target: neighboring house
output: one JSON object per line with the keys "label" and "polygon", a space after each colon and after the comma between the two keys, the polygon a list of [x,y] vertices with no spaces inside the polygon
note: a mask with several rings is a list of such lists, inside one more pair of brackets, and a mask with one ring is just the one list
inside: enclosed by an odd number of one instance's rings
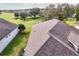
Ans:
{"label": "neighboring house", "polygon": [[0,18],[0,54],[11,41],[17,34],[19,31],[18,26],[5,20]]}
{"label": "neighboring house", "polygon": [[29,38],[26,48],[23,50],[25,51],[24,54],[26,56],[78,56],[79,54],[79,30],[76,28],[70,26],[66,24],[62,21],[60,21],[56,19],[52,19],[52,20],[40,23],[33,26],[32,31]]}
{"label": "neighboring house", "polygon": [[79,29],[79,21],[78,21],[75,26],[75,28]]}

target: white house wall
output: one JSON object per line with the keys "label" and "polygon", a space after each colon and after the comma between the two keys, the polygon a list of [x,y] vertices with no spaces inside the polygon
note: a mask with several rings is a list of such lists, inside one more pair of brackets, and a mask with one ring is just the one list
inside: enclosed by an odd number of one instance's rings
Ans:
{"label": "white house wall", "polygon": [[18,27],[17,28],[7,35],[2,39],[1,38],[0,45],[0,54],[4,49],[11,41],[18,33],[19,32]]}

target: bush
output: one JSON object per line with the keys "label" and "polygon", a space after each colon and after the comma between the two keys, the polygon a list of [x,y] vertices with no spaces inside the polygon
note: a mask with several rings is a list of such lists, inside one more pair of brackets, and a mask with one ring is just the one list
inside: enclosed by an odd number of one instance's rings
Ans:
{"label": "bush", "polygon": [[19,17],[19,13],[14,13],[15,19],[18,19]]}
{"label": "bush", "polygon": [[79,14],[75,14],[77,15],[75,16],[77,21],[79,21]]}
{"label": "bush", "polygon": [[21,13],[20,14],[20,18],[21,20],[25,20],[27,15],[27,14],[23,12]]}
{"label": "bush", "polygon": [[19,27],[18,28],[20,31],[21,32],[25,30],[25,26],[23,24],[19,24]]}
{"label": "bush", "polygon": [[20,53],[19,51],[19,56],[23,56],[24,52],[24,48],[21,48]]}

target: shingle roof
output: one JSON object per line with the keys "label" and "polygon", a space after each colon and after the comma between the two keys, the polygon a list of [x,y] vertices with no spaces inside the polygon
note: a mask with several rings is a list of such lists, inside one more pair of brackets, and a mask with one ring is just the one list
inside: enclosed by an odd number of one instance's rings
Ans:
{"label": "shingle roof", "polygon": [[[32,38],[31,36],[29,37],[31,38],[28,42],[29,43],[31,39],[32,40],[33,41],[29,44],[28,43],[26,49],[25,49],[26,53],[24,54],[29,55],[31,54],[31,52],[32,51],[32,54],[34,52],[33,50],[35,49],[32,50],[32,49],[32,48],[36,47],[39,49],[37,50],[36,49],[36,54],[33,54],[31,55],[43,55],[44,56],[49,55],[47,56],[54,55],[59,55],[57,56],[61,55],[64,56],[62,55],[66,56],[64,55],[68,56],[79,55],[75,50],[73,45],[68,41],[68,37],[71,31],[77,32],[78,30],[76,28],[69,26],[63,22],[61,21],[58,22],[54,25],[56,26],[53,26],[48,32],[44,33],[50,35],[49,36],[49,38],[47,38],[47,39],[44,43],[42,38],[41,40],[41,36],[42,35],[42,36],[44,36],[43,33],[43,28],[44,28],[44,31],[49,28],[45,28],[48,26],[45,24],[47,26],[43,27],[42,28],[42,25],[38,24],[40,27],[40,29],[36,30],[39,32],[36,33],[36,37],[38,38],[36,39],[33,38],[33,35],[35,38],[34,34],[35,35],[34,33],[31,33],[32,36],[33,34]],[[37,44],[39,43],[39,45],[41,41],[42,43],[43,41],[43,45],[40,46],[40,48],[38,48]],[[31,50],[30,53],[28,50],[27,50],[29,45],[30,48],[30,46],[31,45],[33,44],[35,45],[31,46],[31,48],[29,50]],[[38,30],[42,29],[41,30],[42,33],[43,34],[37,35],[39,34],[37,33],[41,32]],[[55,23],[53,20],[52,23]],[[39,28],[37,25],[36,28]],[[33,31],[35,29],[34,27]],[[37,40],[38,42],[38,43],[36,42]],[[52,26],[51,24],[50,26]],[[40,39],[40,42],[39,41]]]}
{"label": "shingle roof", "polygon": [[69,26],[63,22],[61,21],[57,24],[55,24],[57,25],[53,27],[49,32],[54,35],[62,41],[67,44],[74,49],[74,47],[69,43],[68,38],[69,35],[71,31],[78,31],[73,27]]}
{"label": "shingle roof", "polygon": [[[56,24],[49,32],[49,34],[51,34],[50,37],[47,42],[39,50],[35,55],[43,55],[43,56],[49,55],[49,56],[52,55],[52,56],[72,56],[75,55],[76,56],[76,55],[79,55],[75,50],[72,44],[68,41],[68,36],[70,34],[71,31],[76,31],[76,29],[75,28],[71,27],[64,23],[65,23],[60,21],[59,23]],[[52,37],[53,34],[55,37]],[[55,39],[58,38],[58,40]],[[55,38],[55,37],[57,37]],[[61,42],[60,42],[61,41]]]}
{"label": "shingle roof", "polygon": [[15,29],[15,28],[18,26],[5,20],[0,18],[0,40],[5,36]]}
{"label": "shingle roof", "polygon": [[50,31],[49,30],[55,26],[59,21],[59,20],[54,19],[49,21],[43,22],[42,22],[33,26],[32,31],[29,38],[27,45],[25,49],[26,53],[25,51],[24,55],[34,55],[41,47],[48,39],[49,37],[50,36],[46,33]]}
{"label": "shingle roof", "polygon": [[35,55],[36,56],[77,56],[77,54],[72,51],[68,48],[55,39],[56,38],[50,37],[47,42],[43,45]]}
{"label": "shingle roof", "polygon": [[72,31],[71,31],[68,37],[68,39],[69,41],[77,46],[79,46],[79,35]]}

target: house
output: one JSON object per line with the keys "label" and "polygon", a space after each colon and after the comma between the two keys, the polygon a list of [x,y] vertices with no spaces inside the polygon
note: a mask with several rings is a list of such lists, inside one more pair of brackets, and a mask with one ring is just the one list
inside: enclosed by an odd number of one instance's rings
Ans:
{"label": "house", "polygon": [[11,41],[17,34],[19,31],[18,26],[5,20],[0,18],[0,54]]}
{"label": "house", "polygon": [[24,56],[78,56],[79,54],[79,29],[75,27],[72,27],[66,24],[62,21],[60,21],[56,19],[53,19],[51,20],[37,24],[33,26],[32,31],[29,38],[26,48],[24,49],[25,53],[24,51]]}
{"label": "house", "polygon": [[75,28],[79,29],[79,21],[77,22],[76,23]]}

